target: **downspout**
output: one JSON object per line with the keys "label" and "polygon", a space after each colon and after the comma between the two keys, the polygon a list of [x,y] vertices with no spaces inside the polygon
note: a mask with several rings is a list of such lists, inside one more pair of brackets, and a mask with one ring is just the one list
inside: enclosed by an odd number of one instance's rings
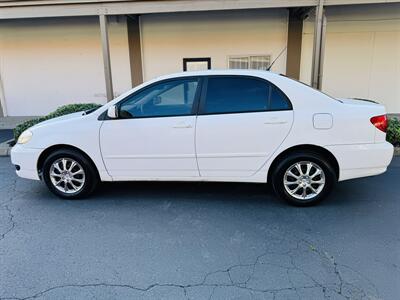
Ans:
{"label": "downspout", "polygon": [[316,6],[315,15],[314,41],[313,47],[312,68],[312,74],[311,83],[313,87],[317,89],[321,89],[322,85],[322,77],[324,53],[325,44],[326,22],[326,17],[324,13],[324,0],[319,0],[319,4]]}

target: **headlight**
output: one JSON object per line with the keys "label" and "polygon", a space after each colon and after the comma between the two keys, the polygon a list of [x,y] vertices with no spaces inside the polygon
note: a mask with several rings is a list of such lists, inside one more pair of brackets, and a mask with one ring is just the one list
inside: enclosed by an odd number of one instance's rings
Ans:
{"label": "headlight", "polygon": [[17,143],[20,144],[24,144],[28,143],[31,139],[33,135],[33,133],[29,130],[27,130],[23,132],[19,137]]}

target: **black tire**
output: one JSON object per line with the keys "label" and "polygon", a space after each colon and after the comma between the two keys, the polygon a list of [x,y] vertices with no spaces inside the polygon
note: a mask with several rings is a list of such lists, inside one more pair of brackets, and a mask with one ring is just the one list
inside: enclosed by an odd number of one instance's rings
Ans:
{"label": "black tire", "polygon": [[[89,196],[95,189],[99,182],[99,177],[94,165],[86,156],[77,151],[69,149],[61,149],[53,152],[45,159],[42,170],[43,179],[50,191],[59,197],[66,199],[79,199]],[[73,169],[74,171],[82,169],[84,173],[76,172],[84,175],[72,175],[77,177],[77,179],[72,179],[72,183],[76,186],[79,185],[79,190],[74,191],[73,185],[67,184],[67,190],[71,188],[70,192],[64,192],[57,188],[53,182],[50,174],[53,164],[63,159],[67,159],[65,161],[70,162],[69,166],[71,166],[73,161],[77,163],[76,167]],[[74,180],[80,180],[84,182],[80,184]],[[53,176],[53,180],[58,180],[58,177]],[[53,167],[53,171],[59,172],[54,167]],[[60,162],[59,167],[62,166],[62,162]],[[57,187],[62,187],[62,182],[59,186]],[[66,167],[68,168],[68,162]]]}
{"label": "black tire", "polygon": [[[306,152],[302,153],[292,153],[283,159],[279,161],[274,169],[270,178],[272,183],[273,188],[278,197],[286,201],[290,204],[296,206],[310,206],[318,204],[321,201],[328,196],[337,182],[337,178],[336,173],[329,160],[320,154],[315,152]],[[306,186],[305,190],[310,194],[308,199],[298,199],[303,196],[303,189],[302,185],[296,193],[289,193],[288,188],[293,192],[296,188],[303,184]],[[299,172],[294,174],[300,178],[296,179],[287,173],[288,170],[298,170],[298,163],[300,163],[302,173]],[[301,174],[307,173],[307,162],[311,162],[311,171],[308,172],[311,176]],[[291,181],[301,182],[301,184],[294,183],[285,186],[284,181],[286,173],[286,182]],[[318,172],[318,167],[324,172],[320,175],[316,175],[313,179],[313,171]],[[311,182],[321,182],[325,181],[324,185],[320,184],[314,184]],[[315,190],[320,192],[316,193],[311,190],[310,185]]]}

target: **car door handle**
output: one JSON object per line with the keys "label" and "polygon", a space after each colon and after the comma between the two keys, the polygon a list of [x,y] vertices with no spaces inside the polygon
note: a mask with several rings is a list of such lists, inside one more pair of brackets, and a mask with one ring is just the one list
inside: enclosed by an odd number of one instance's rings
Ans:
{"label": "car door handle", "polygon": [[172,127],[178,129],[192,128],[192,125],[190,124],[183,123],[181,124],[177,124]]}
{"label": "car door handle", "polygon": [[272,118],[267,120],[263,123],[266,124],[283,124],[287,123],[287,120],[278,118]]}

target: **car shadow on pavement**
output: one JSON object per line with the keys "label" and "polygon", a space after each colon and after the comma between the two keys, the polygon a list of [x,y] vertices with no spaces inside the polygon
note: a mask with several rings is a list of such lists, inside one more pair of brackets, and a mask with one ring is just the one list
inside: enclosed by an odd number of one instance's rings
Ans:
{"label": "car shadow on pavement", "polygon": [[[134,182],[102,183],[96,192],[91,198],[95,200],[105,200],[109,198],[124,200],[149,200],[147,199],[194,201],[221,201],[230,202],[243,201],[256,203],[271,207],[277,207],[288,206],[285,202],[277,198],[274,193],[272,187],[268,184],[240,183],[192,182],[147,182]],[[397,196],[396,187],[390,183],[392,177],[396,177],[397,168],[389,168],[387,172],[379,176],[370,177],[339,182],[329,196],[317,206],[351,206],[364,205],[367,200],[379,200],[381,194]]]}
{"label": "car shadow on pavement", "polygon": [[[242,183],[190,182],[180,182],[136,181],[134,182],[104,182],[99,185],[95,193],[88,197],[79,201],[88,202],[127,201],[131,202],[160,201],[171,201],[205,203],[211,203],[217,201],[222,201],[225,203],[253,203],[265,208],[278,207],[289,207],[286,203],[276,197],[270,185],[266,184]],[[351,180],[338,183],[329,197],[315,207],[343,207],[363,205],[368,201],[378,201],[383,194],[395,197],[398,195],[392,178],[398,176],[395,172],[398,172],[399,167],[391,167],[384,175]],[[39,193],[39,198],[49,200],[57,200],[56,196],[49,193],[43,183],[36,182],[32,184],[32,189]]]}
{"label": "car shadow on pavement", "polygon": [[222,200],[226,201],[245,200],[260,202],[267,200],[276,201],[272,190],[268,185],[262,184],[230,183],[200,182],[152,182],[146,181],[144,182],[130,182],[108,183],[102,183],[92,197],[98,199],[117,198],[123,200],[131,200],[135,199],[140,200],[152,199],[169,200],[194,200],[215,201]]}
{"label": "car shadow on pavement", "polygon": [[[284,201],[278,198],[269,184],[239,183],[193,182],[147,182],[132,182],[102,183],[94,194],[87,200],[102,201],[106,201],[110,199],[125,201],[164,201],[187,202],[194,202],[208,204],[215,202],[223,202],[226,204],[231,203],[237,205],[241,203],[252,204],[268,209],[273,208],[291,207]],[[335,205],[334,202],[338,195],[332,194],[320,204],[323,205]]]}

